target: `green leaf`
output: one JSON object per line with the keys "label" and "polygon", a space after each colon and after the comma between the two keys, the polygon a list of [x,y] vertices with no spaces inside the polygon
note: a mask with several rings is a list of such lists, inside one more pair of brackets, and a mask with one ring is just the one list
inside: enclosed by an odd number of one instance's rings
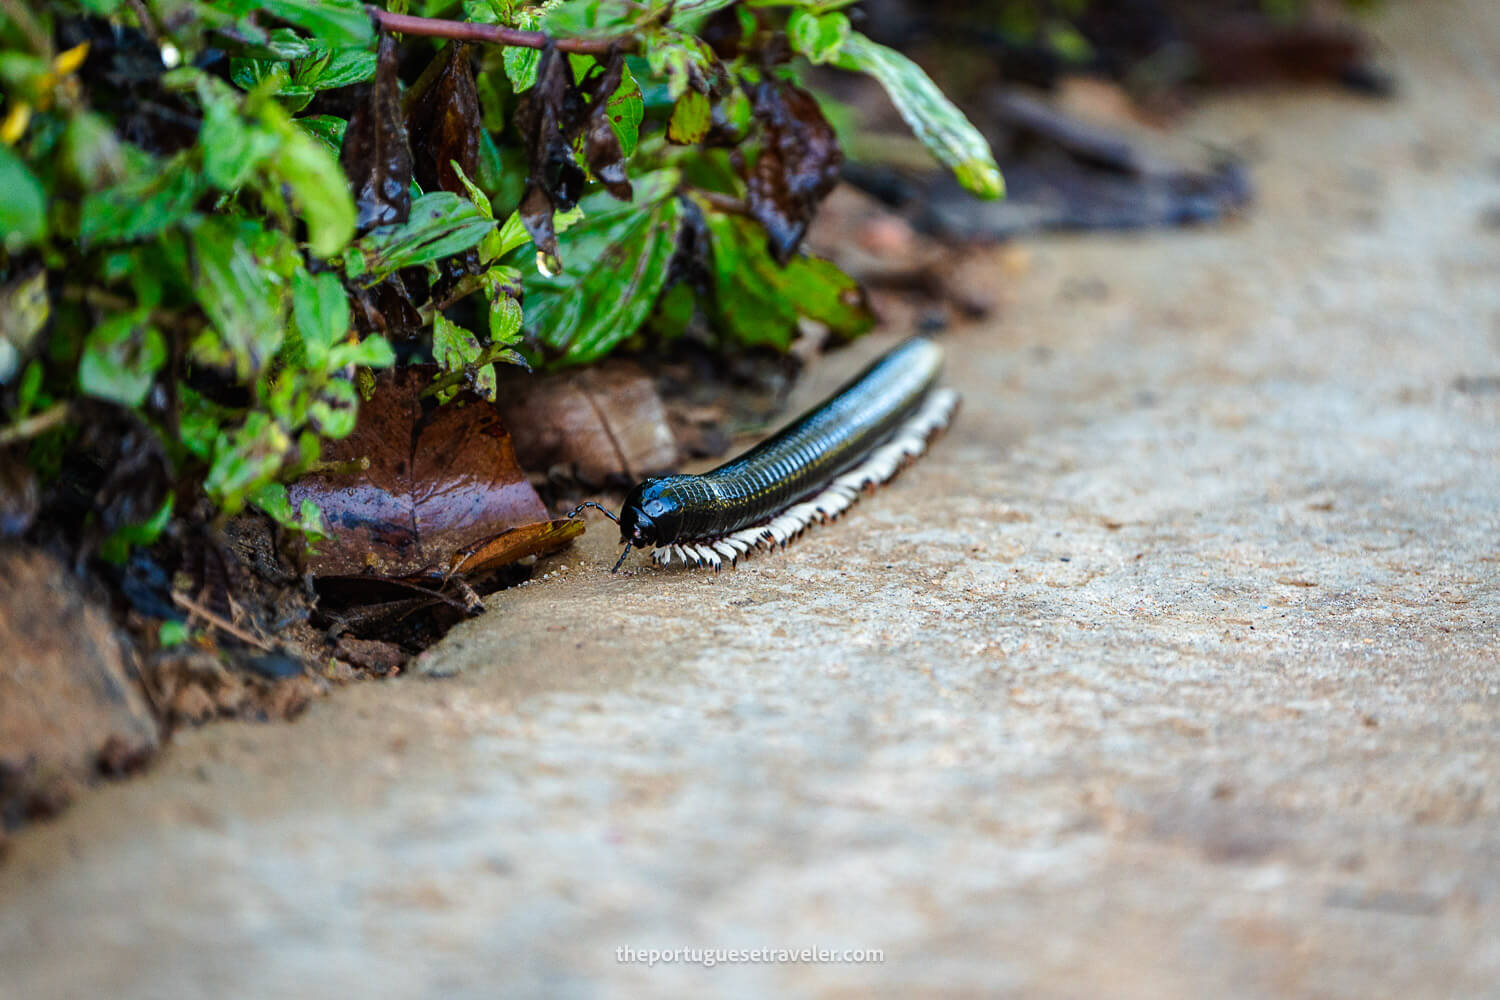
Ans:
{"label": "green leaf", "polygon": [[[505,73],[511,84],[514,93],[518,95],[530,89],[535,83],[541,56],[541,51],[534,49],[511,46],[504,49],[502,57]],[[512,26],[524,30],[537,30],[538,18],[534,13],[527,11],[517,11],[513,18]]]}
{"label": "green leaf", "polygon": [[345,119],[329,115],[313,115],[294,119],[294,124],[315,139],[322,143],[336,158],[340,152],[347,123]]}
{"label": "green leaf", "polygon": [[620,143],[622,155],[627,158],[633,154],[638,143],[640,126],[644,117],[644,103],[642,91],[627,65],[622,67],[621,83],[607,103],[607,109],[613,129]]}
{"label": "green leaf", "polygon": [[[435,313],[432,338],[434,359],[444,372],[459,372],[478,361],[483,350],[475,334],[465,328],[453,323],[440,313]],[[475,389],[491,401],[495,399],[497,387],[496,374],[493,364],[487,364],[477,370],[474,377]],[[456,393],[455,389],[438,394],[442,402]]]}
{"label": "green leaf", "polygon": [[314,255],[325,258],[330,257],[342,250],[354,236],[357,215],[348,181],[338,162],[337,155],[326,144],[294,126],[286,112],[274,103],[262,107],[262,121],[281,138],[280,150],[270,164],[270,173],[291,188],[294,203],[308,229],[308,247]]}
{"label": "green leaf", "polygon": [[[246,58],[231,59],[231,78],[236,85],[248,91],[268,87],[267,92],[282,98],[293,97],[309,99],[319,91],[343,87],[365,82],[373,78],[377,57],[372,50],[356,48],[329,49],[314,42],[306,55],[287,61]],[[287,110],[297,110],[308,101],[304,99],[299,107]]]}
{"label": "green leaf", "polygon": [[345,341],[334,346],[329,355],[329,369],[338,369],[350,364],[367,368],[382,368],[391,367],[395,362],[395,354],[390,344],[384,337],[377,335],[369,335],[358,341]]}
{"label": "green leaf", "polygon": [[167,357],[166,343],[161,331],[149,324],[149,309],[136,309],[112,316],[93,330],[86,339],[78,370],[79,387],[84,394],[111,401],[127,407],[140,406]]}
{"label": "green leaf", "polygon": [[904,55],[874,42],[859,32],[850,32],[833,63],[843,69],[868,73],[879,81],[908,125],[939,161],[950,168],[963,186],[983,198],[998,198],[1004,193],[1003,180],[985,138],[942,93],[922,69]]}
{"label": "green leaf", "polygon": [[216,219],[203,222],[193,231],[194,287],[198,300],[215,327],[193,341],[193,353],[206,363],[233,367],[241,380],[248,381],[274,357],[284,335],[282,319],[284,286],[242,240],[233,224]]}
{"label": "green leaf", "polygon": [[148,545],[156,541],[168,524],[174,504],[174,497],[170,492],[157,511],[146,521],[122,526],[112,533],[100,546],[99,552],[102,558],[117,565],[125,562],[132,547],[139,545]]}
{"label": "green leaf", "polygon": [[184,622],[172,620],[164,620],[159,623],[158,630],[158,646],[163,649],[170,648],[187,642],[191,637],[191,630]]}
{"label": "green leaf", "polygon": [[327,272],[314,276],[300,269],[294,276],[292,285],[293,317],[304,346],[306,366],[318,371],[326,370],[329,351],[347,336],[350,326],[350,312],[346,293],[336,275]]}
{"label": "green leaf", "polygon": [[673,101],[677,101],[690,86],[694,89],[707,89],[708,80],[717,73],[718,62],[711,49],[700,38],[667,28],[659,28],[645,37],[645,58],[653,76],[666,78],[668,94]]}
{"label": "green leaf", "polygon": [[768,345],[784,351],[792,343],[799,315],[823,322],[841,337],[851,337],[868,330],[874,321],[858,284],[828,261],[806,255],[793,257],[785,267],[778,266],[768,253],[764,232],[754,221],[742,216],[715,212],[702,205],[712,244],[714,295],[712,303],[714,325],[742,345]]}
{"label": "green leaf", "polygon": [[668,127],[668,139],[672,142],[685,145],[700,142],[706,135],[711,123],[711,106],[708,96],[690,88],[678,98],[673,108]]}
{"label": "green leaf", "polygon": [[820,14],[806,9],[798,9],[790,15],[787,22],[787,36],[794,49],[816,65],[831,61],[837,54],[849,36],[851,28],[848,16],[838,10]]}
{"label": "green leaf", "polygon": [[220,432],[215,439],[213,461],[203,488],[227,515],[237,513],[255,490],[276,479],[292,443],[286,432],[265,412],[251,411],[242,426]]}
{"label": "green leaf", "polygon": [[[371,274],[364,280],[377,280],[396,270],[428,263],[474,247],[495,227],[494,221],[486,218],[473,203],[452,192],[440,191],[424,195],[413,202],[408,222],[403,225],[375,230],[358,241],[354,249],[360,258],[359,263]],[[361,274],[345,255],[351,276]]]}
{"label": "green leaf", "polygon": [[287,525],[295,523],[295,518],[291,507],[287,490],[285,484],[274,482],[268,483],[253,491],[247,500],[280,524]]}
{"label": "green leaf", "polygon": [[258,123],[247,123],[241,113],[239,99],[210,95],[205,87],[199,91],[204,99],[204,118],[197,143],[202,153],[203,173],[209,183],[225,191],[233,191],[239,188],[262,162],[276,151],[280,143],[275,134],[259,127]]}
{"label": "green leaf", "polygon": [[273,16],[302,29],[323,43],[333,47],[356,47],[373,48],[374,30],[364,5],[353,0],[255,0],[254,4]]}
{"label": "green leaf", "polygon": [[494,267],[481,276],[481,284],[489,301],[488,322],[491,343],[497,344],[515,344],[522,339],[521,329],[523,317],[521,304],[514,296],[520,292],[521,278],[519,272],[510,267]]}
{"label": "green leaf", "polygon": [[661,171],[635,180],[635,201],[621,204],[602,192],[584,199],[585,218],[560,240],[565,267],[559,275],[548,277],[533,265],[524,272],[526,302],[531,324],[542,341],[562,353],[561,364],[583,364],[600,358],[643,325],[665,285],[682,223],[682,211],[673,193],[677,179],[676,171]]}
{"label": "green leaf", "polygon": [[40,240],[46,233],[46,196],[40,183],[9,145],[0,144],[0,192],[6,192],[0,199],[0,232],[5,240],[5,249],[16,252]]}
{"label": "green leaf", "polygon": [[323,436],[333,438],[345,437],[353,431],[357,419],[358,395],[354,385],[350,382],[340,378],[331,380],[323,386],[319,396],[308,408],[308,415],[311,422]]}
{"label": "green leaf", "polygon": [[157,162],[150,167],[137,169],[132,176],[116,187],[86,196],[83,203],[79,227],[80,240],[85,244],[137,240],[154,236],[188,217],[203,189],[200,172],[191,164],[191,151],[186,151],[163,163]]}

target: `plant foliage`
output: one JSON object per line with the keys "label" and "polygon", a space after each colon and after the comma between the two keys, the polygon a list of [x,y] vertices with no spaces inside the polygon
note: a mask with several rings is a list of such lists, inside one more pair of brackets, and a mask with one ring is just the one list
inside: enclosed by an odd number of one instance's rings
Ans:
{"label": "plant foliage", "polygon": [[497,365],[562,366],[591,362],[630,342],[708,331],[727,345],[789,346],[800,315],[854,337],[871,321],[854,281],[800,249],[809,222],[836,179],[842,154],[816,99],[799,83],[802,67],[824,64],[874,75],[933,155],[980,197],[998,197],[1002,181],[982,137],[911,61],[856,32],[844,3],[827,0],[546,0],[392,1],[393,12],[534,33],[518,44],[384,30],[379,14],[349,0],[63,0],[0,6],[0,354],[0,458],[23,452],[44,477],[87,419],[109,411],[156,437],[171,485],[147,517],[111,525],[138,542],[204,496],[224,515],[251,504],[303,532],[319,529],[317,509],[292,509],[282,484],[317,465],[320,441],[350,433],[368,372],[403,360],[436,361],[441,373],[428,392],[442,401],[465,389],[494,397]]}

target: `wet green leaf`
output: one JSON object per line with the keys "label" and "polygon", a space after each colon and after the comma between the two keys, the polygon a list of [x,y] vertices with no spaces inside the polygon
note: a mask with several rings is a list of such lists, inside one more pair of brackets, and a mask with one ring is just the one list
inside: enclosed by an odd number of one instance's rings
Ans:
{"label": "wet green leaf", "polygon": [[309,248],[314,255],[325,258],[335,255],[348,244],[355,232],[356,211],[347,180],[334,153],[322,142],[294,126],[291,119],[279,106],[268,104],[262,110],[262,121],[280,138],[280,147],[270,166],[271,175],[285,183],[292,193],[293,203],[306,225]]}
{"label": "wet green leaf", "polygon": [[294,119],[294,124],[308,134],[322,143],[337,157],[341,148],[347,123],[344,119],[328,115],[313,115]]}
{"label": "wet green leaf", "polygon": [[241,239],[237,226],[218,220],[207,220],[197,226],[192,235],[195,291],[214,328],[194,341],[193,353],[206,363],[233,368],[240,379],[249,380],[273,358],[283,339],[283,284]]}
{"label": "wet green leaf", "polygon": [[[433,356],[440,369],[446,372],[459,372],[478,361],[483,350],[476,335],[465,328],[453,323],[440,313],[434,315],[433,332]],[[494,401],[497,385],[494,364],[485,364],[474,373],[474,389],[488,399]],[[451,390],[439,395],[440,400],[451,397],[455,392]]]}
{"label": "wet green leaf", "polygon": [[950,168],[963,186],[981,197],[996,198],[1004,193],[1003,180],[985,138],[943,94],[920,67],[902,54],[874,42],[859,32],[850,32],[832,63],[843,69],[868,73],[879,81],[908,125],[939,161]]}
{"label": "wet green leaf", "polygon": [[767,252],[763,233],[753,221],[742,216],[713,212],[705,206],[704,217],[712,241],[713,319],[716,326],[741,344],[773,346],[784,351],[792,343],[799,314],[824,323],[840,336],[851,337],[872,327],[874,318],[857,283],[828,261],[803,255],[793,256],[784,267],[777,265]]}
{"label": "wet green leaf", "polygon": [[202,175],[191,162],[190,154],[185,152],[150,168],[138,169],[124,182],[116,187],[89,195],[84,199],[79,227],[79,237],[85,244],[144,239],[156,235],[192,214],[197,199],[202,192]]}
{"label": "wet green leaf", "polygon": [[331,272],[313,276],[299,269],[292,283],[293,313],[297,331],[304,345],[306,365],[317,371],[325,370],[329,350],[347,336],[350,328],[350,315],[347,297],[341,282]]}
{"label": "wet green leaf", "polygon": [[291,437],[266,413],[252,410],[240,427],[215,434],[213,460],[203,487],[226,514],[236,513],[243,507],[246,497],[255,490],[276,479],[292,445]]}
{"label": "wet green leaf", "polygon": [[456,194],[443,191],[425,195],[413,202],[409,220],[405,225],[377,230],[360,239],[353,249],[360,255],[363,267],[377,278],[403,268],[421,265],[475,247],[495,226],[493,220],[486,218],[472,202]]}
{"label": "wet green leaf", "polygon": [[[304,30],[325,44],[336,47],[370,47],[374,40],[374,30],[364,5],[354,0],[256,0],[249,6],[259,7],[269,14]],[[237,3],[241,8],[247,4]]]}
{"label": "wet green leaf", "polygon": [[139,406],[144,399],[166,359],[166,342],[160,330],[150,324],[149,310],[139,309],[113,315],[91,331],[85,343],[78,371],[79,387],[85,394],[130,407]]}
{"label": "wet green leaf", "polygon": [[339,88],[365,82],[373,77],[377,58],[373,51],[360,48],[329,49],[314,43],[306,55],[287,61],[246,58],[236,58],[231,61],[231,78],[236,85],[248,91],[267,86],[268,92],[282,98],[304,98],[303,105],[319,91]]}
{"label": "wet green leaf", "polygon": [[681,209],[672,192],[676,182],[676,172],[664,171],[636,179],[636,201],[622,204],[603,194],[591,196],[583,202],[584,220],[568,232],[562,243],[564,269],[559,275],[547,276],[533,266],[523,272],[529,319],[539,339],[561,354],[561,364],[583,364],[603,356],[645,322],[664,287],[682,223]]}
{"label": "wet green leaf", "polygon": [[625,157],[632,156],[638,143],[640,126],[644,116],[644,103],[641,88],[631,73],[628,66],[623,66],[620,85],[606,105],[609,117]]}

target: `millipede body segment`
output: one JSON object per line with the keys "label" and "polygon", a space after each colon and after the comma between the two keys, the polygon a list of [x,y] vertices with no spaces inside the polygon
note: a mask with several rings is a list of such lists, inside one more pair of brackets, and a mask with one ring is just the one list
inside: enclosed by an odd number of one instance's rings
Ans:
{"label": "millipede body segment", "polygon": [[641,482],[629,493],[619,517],[622,544],[639,548],[654,547],[653,558],[664,566],[677,557],[687,564],[717,568],[757,549],[785,545],[813,522],[837,517],[858,498],[860,490],[889,480],[910,459],[922,453],[932,437],[949,423],[959,401],[954,390],[935,387],[942,361],[942,350],[928,338],[914,337],[888,352],[840,389],[835,395],[747,453],[705,474],[656,477]]}

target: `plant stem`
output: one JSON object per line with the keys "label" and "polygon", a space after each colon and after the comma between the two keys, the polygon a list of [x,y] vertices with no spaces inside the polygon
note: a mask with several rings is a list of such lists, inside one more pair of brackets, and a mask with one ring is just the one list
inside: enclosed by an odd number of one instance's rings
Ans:
{"label": "plant stem", "polygon": [[61,423],[66,419],[68,412],[68,402],[60,402],[31,416],[0,429],[0,447],[31,439]]}
{"label": "plant stem", "polygon": [[468,383],[485,366],[501,360],[514,353],[514,346],[503,343],[492,343],[487,345],[473,362],[467,364],[461,369],[447,372],[439,376],[420,393],[421,398],[436,395],[448,389],[458,388]]}
{"label": "plant stem", "polygon": [[492,24],[457,21],[394,13],[368,6],[369,15],[383,30],[407,34],[536,49],[543,49],[553,43],[558,51],[581,54],[604,55],[615,49],[627,51],[636,47],[636,41],[630,38],[585,39],[581,38],[555,39],[543,32],[518,29]]}

